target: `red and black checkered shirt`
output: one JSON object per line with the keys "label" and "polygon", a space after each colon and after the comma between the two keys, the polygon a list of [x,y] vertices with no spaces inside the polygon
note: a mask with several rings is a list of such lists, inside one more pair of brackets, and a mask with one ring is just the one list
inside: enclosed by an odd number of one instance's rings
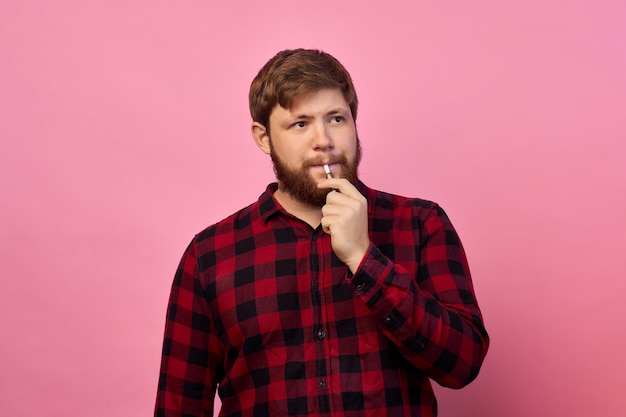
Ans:
{"label": "red and black checkered shirt", "polygon": [[222,402],[220,417],[305,416],[436,416],[437,407],[430,379],[446,387],[460,388],[475,379],[490,344],[473,291],[468,265],[459,238],[444,211],[433,202],[396,196],[373,190],[359,182],[358,188],[368,199],[370,248],[354,276],[332,251],[329,235],[286,213],[272,197],[277,185],[271,184],[257,202],[199,233],[187,248],[174,279],[168,310],[155,416],[212,416],[216,388]]}

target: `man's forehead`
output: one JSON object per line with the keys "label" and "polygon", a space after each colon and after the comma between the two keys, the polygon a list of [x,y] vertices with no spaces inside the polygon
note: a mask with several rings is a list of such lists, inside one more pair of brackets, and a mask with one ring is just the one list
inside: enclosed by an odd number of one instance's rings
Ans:
{"label": "man's forehead", "polygon": [[301,96],[294,97],[290,107],[286,108],[277,103],[273,110],[280,108],[292,114],[311,111],[328,111],[338,109],[349,109],[349,106],[342,92],[339,88],[322,88],[299,95]]}

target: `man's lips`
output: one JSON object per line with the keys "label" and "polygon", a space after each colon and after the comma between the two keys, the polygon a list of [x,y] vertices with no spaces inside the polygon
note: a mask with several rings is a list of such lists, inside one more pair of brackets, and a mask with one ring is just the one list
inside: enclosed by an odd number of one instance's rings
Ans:
{"label": "man's lips", "polygon": [[325,169],[324,166],[327,165],[334,173],[334,171],[339,168],[333,168],[337,166],[337,164],[335,163],[325,163],[321,164],[314,164],[309,166],[309,168],[311,168],[315,170],[315,171],[319,170],[325,173]]}
{"label": "man's lips", "polygon": [[324,165],[327,165],[332,166],[338,164],[338,162],[336,161],[324,161],[320,162],[317,162],[305,164],[309,167],[322,167],[322,169]]}

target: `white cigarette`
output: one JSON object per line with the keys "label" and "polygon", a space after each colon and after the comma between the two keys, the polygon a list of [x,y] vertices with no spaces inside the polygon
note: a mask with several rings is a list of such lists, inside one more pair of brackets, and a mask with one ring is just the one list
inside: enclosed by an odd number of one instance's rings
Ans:
{"label": "white cigarette", "polygon": [[323,166],[326,176],[327,180],[328,179],[334,178],[334,177],[332,173],[328,164],[324,164]]}

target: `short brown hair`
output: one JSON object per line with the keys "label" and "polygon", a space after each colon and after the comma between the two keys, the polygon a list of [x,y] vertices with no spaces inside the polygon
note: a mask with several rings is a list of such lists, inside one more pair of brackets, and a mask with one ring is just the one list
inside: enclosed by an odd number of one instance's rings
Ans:
{"label": "short brown hair", "polygon": [[251,85],[249,95],[249,103],[252,119],[269,129],[269,117],[272,111],[277,104],[289,110],[297,99],[309,93],[325,88],[337,88],[341,90],[351,110],[352,116],[356,122],[358,102],[356,92],[350,74],[338,60],[329,54],[318,50],[297,49],[281,51],[266,63],[254,79]]}

